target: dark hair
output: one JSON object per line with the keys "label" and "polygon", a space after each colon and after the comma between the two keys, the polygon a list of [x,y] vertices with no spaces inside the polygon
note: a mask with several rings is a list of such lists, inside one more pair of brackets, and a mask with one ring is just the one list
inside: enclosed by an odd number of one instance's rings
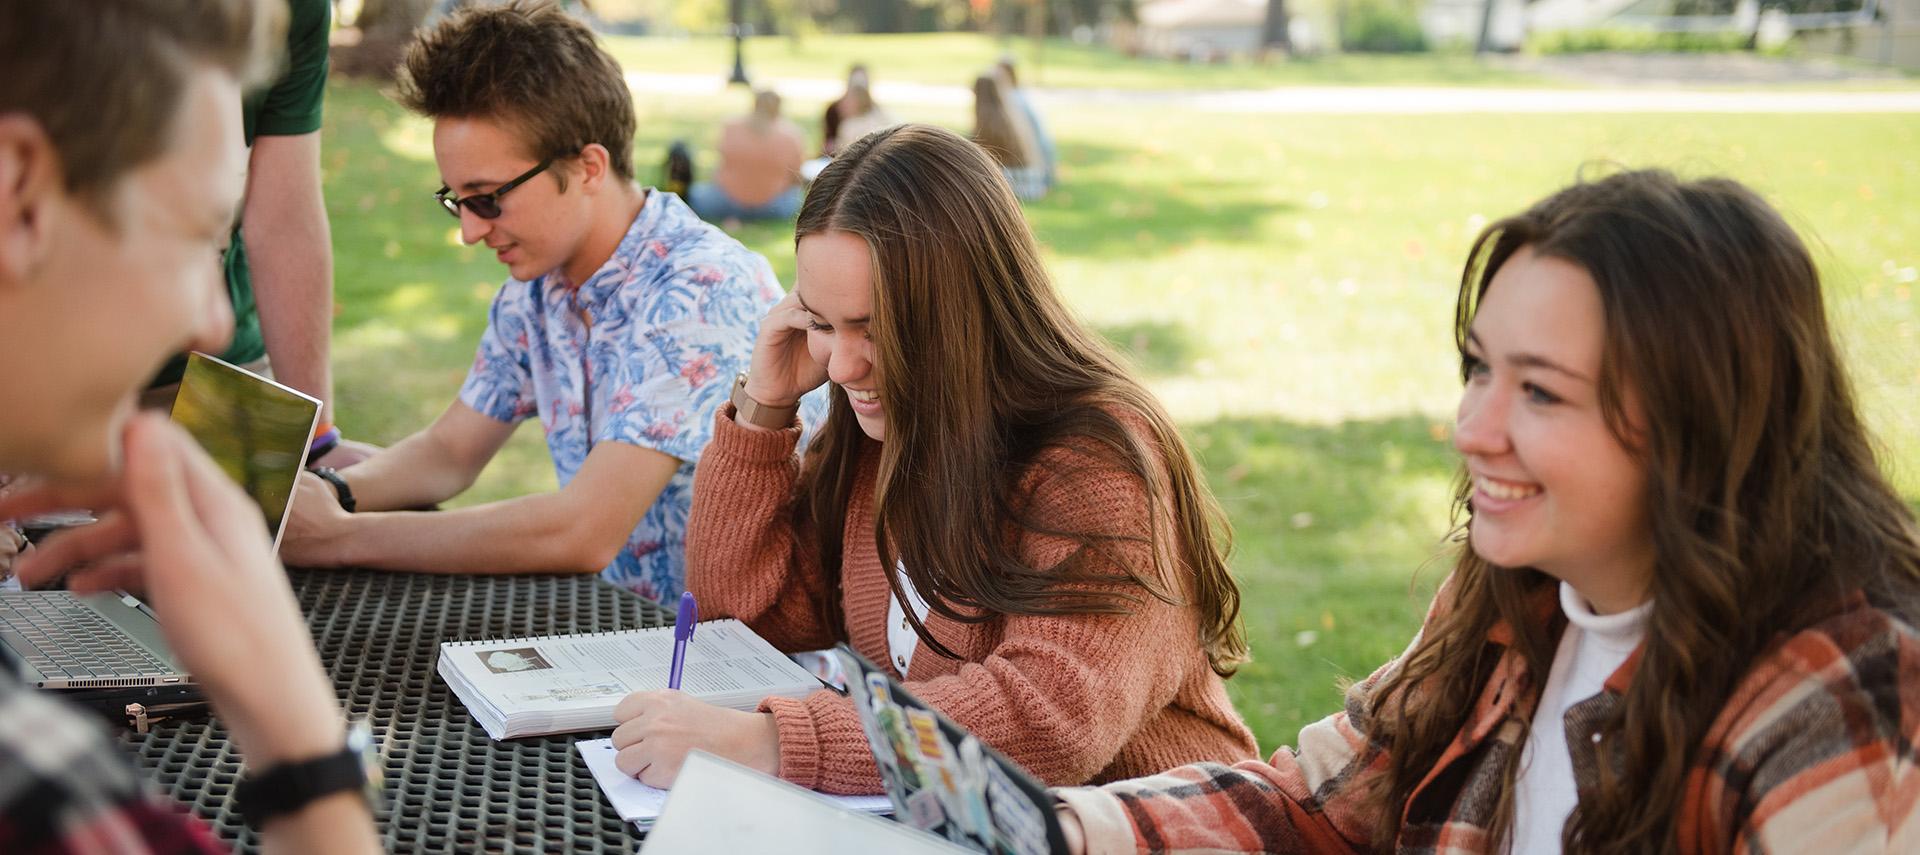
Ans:
{"label": "dark hair", "polygon": [[589,29],[546,0],[518,0],[502,5],[476,5],[458,12],[434,28],[421,32],[408,48],[397,74],[397,98],[406,108],[430,118],[488,118],[519,130],[531,160],[563,159],[575,156],[586,146],[597,142],[608,150],[614,173],[624,180],[633,179],[632,151],[636,120],[631,96],[618,63],[600,46]]}
{"label": "dark hair", "polygon": [[26,113],[44,128],[59,156],[66,191],[87,201],[99,213],[108,213],[101,200],[124,174],[163,154],[170,143],[189,78],[196,65],[211,66],[249,84],[262,80],[284,50],[286,6],[279,0],[0,0],[0,114]]}
{"label": "dark hair", "polygon": [[[1581,266],[1598,287],[1606,321],[1598,398],[1611,430],[1645,467],[1647,516],[1656,553],[1650,585],[1652,601],[1640,662],[1619,714],[1599,727],[1612,762],[1601,762],[1597,791],[1583,794],[1562,835],[1568,852],[1667,851],[1676,846],[1674,812],[1705,737],[1739,680],[1773,643],[1829,614],[1853,590],[1910,614],[1920,573],[1920,540],[1911,515],[1878,468],[1826,318],[1816,266],[1793,229],[1753,191],[1727,178],[1681,181],[1665,171],[1632,171],[1569,187],[1483,231],[1473,246],[1460,283],[1454,333],[1464,355],[1469,324],[1496,271],[1522,248]],[[1538,691],[1554,657],[1551,631],[1525,605],[1550,579],[1535,569],[1495,567],[1463,547],[1427,631],[1369,699],[1370,736],[1389,756],[1377,843],[1388,846],[1397,834],[1407,798],[1462,727],[1498,658],[1484,640],[1494,624],[1507,623]],[[1511,824],[1511,787],[1506,788],[1492,827],[1497,840]],[[1455,498],[1456,521],[1471,518],[1464,475]],[[1628,425],[1624,400],[1636,396],[1645,424]],[[1514,780],[1521,750],[1507,760],[1506,781]],[[1516,719],[1522,745],[1530,722]]]}
{"label": "dark hair", "polygon": [[[1239,591],[1227,568],[1225,522],[1182,438],[1162,408],[1101,341],[1073,317],[1052,287],[1018,204],[999,169],[976,145],[949,131],[924,125],[905,125],[870,134],[845,149],[817,178],[797,218],[797,239],[829,231],[859,236],[870,248],[874,273],[871,336],[882,397],[890,404],[875,493],[875,534],[883,567],[903,563],[906,575],[935,612],[959,622],[979,622],[1000,614],[1122,613],[1147,595],[1196,608],[1200,643],[1216,673],[1230,674],[1247,653],[1238,619]],[[1145,488],[1148,533],[1052,531],[1026,517],[1018,492],[1038,454],[1056,446],[1074,449]],[[837,575],[846,515],[865,438],[837,385],[828,418],[808,450],[794,512],[821,543],[821,565]],[[1080,547],[1055,567],[1026,566],[1008,533],[1017,529],[1068,538]],[[1147,546],[1153,566],[1139,569],[1117,555],[1123,546]],[[957,658],[909,614],[918,636],[943,656]]]}
{"label": "dark hair", "polygon": [[1007,86],[1018,87],[1018,79],[1013,58],[1009,56],[1002,56],[996,63],[997,69],[1005,74]]}

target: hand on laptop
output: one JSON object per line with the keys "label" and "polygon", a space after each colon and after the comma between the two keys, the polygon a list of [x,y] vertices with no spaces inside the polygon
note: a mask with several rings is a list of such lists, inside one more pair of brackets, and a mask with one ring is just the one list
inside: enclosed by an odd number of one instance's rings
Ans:
{"label": "hand on laptop", "polygon": [[707,704],[682,691],[664,690],[631,693],[616,706],[614,716],[619,725],[612,735],[618,769],[653,787],[671,787],[689,751],[698,748],[769,775],[777,775],[780,756],[778,730],[772,714],[743,712]]}
{"label": "hand on laptop", "polygon": [[20,554],[28,548],[25,536],[9,525],[0,522],[0,580],[12,578],[13,566]]}
{"label": "hand on laptop", "polygon": [[1088,851],[1085,829],[1078,815],[1072,810],[1063,806],[1056,809],[1056,816],[1061,827],[1068,855],[1085,855]]}
{"label": "hand on laptop", "polygon": [[18,565],[23,584],[30,588],[66,572],[70,589],[83,592],[120,588],[144,591],[175,654],[204,688],[251,764],[314,757],[339,749],[344,722],[332,687],[320,667],[306,625],[278,564],[257,509],[181,429],[157,414],[142,414],[131,420],[123,435],[126,462],[117,482],[93,485],[42,485],[0,500],[0,519],[64,508],[89,506],[101,516],[98,524],[61,533]]}
{"label": "hand on laptop", "polygon": [[337,541],[346,535],[346,528],[352,524],[351,515],[341,507],[337,491],[322,478],[310,471],[300,472],[296,483],[291,512],[287,516],[280,546],[280,556],[287,565],[298,567],[319,567],[338,563]]}

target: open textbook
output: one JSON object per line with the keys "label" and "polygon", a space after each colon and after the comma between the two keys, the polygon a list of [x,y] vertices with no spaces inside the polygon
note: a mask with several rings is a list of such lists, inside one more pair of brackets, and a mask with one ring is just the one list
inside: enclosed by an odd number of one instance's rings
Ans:
{"label": "open textbook", "polygon": [[[634,823],[642,833],[651,830],[671,792],[650,786],[621,772],[615,764],[616,753],[609,738],[578,741],[576,747],[603,793],[623,820]],[[821,798],[848,810],[877,814],[892,813],[892,804],[887,794],[844,796],[816,794]]]}
{"label": "open textbook", "polygon": [[[613,709],[630,692],[666,688],[673,647],[673,627],[572,635],[442,643],[437,671],[489,735],[496,740],[535,735],[614,728]],[[736,619],[702,622],[688,644],[681,689],[710,704],[749,711],[767,696],[801,697],[821,688],[821,682]]]}

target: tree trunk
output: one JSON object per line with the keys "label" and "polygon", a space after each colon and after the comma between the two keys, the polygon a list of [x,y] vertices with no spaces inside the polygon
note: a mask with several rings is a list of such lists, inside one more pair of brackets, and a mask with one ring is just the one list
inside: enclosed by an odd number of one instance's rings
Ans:
{"label": "tree trunk", "polygon": [[1289,21],[1285,0],[1268,0],[1262,36],[1262,49],[1267,50],[1276,48],[1291,53],[1292,49],[1288,25]]}
{"label": "tree trunk", "polygon": [[1491,28],[1498,0],[1485,0],[1475,50],[1476,55],[1484,54],[1491,49]]}
{"label": "tree trunk", "polygon": [[350,36],[345,43],[336,46],[331,55],[333,68],[344,75],[385,80],[391,79],[415,31],[435,4],[432,0],[366,0],[353,28],[358,34],[357,41]]}

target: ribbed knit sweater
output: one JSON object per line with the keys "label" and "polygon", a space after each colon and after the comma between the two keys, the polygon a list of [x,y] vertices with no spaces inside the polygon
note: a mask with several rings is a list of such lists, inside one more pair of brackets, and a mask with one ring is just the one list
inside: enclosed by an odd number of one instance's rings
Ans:
{"label": "ribbed knit sweater", "polygon": [[[930,633],[962,658],[946,658],[922,642],[903,678],[909,690],[1051,785],[1096,783],[1138,776],[1197,761],[1230,763],[1257,756],[1254,737],[1237,714],[1199,644],[1197,608],[1169,604],[1140,592],[1143,602],[1124,615],[997,616],[981,623],[961,623],[931,612],[924,623]],[[697,595],[701,620],[736,616],[783,651],[818,649],[843,641],[870,660],[890,669],[886,622],[891,591],[875,545],[873,496],[881,445],[867,440],[844,529],[840,579],[843,638],[822,620],[827,593],[816,540],[792,522],[790,505],[799,471],[798,428],[766,433],[735,425],[730,405],[721,407],[712,441],[698,463],[688,535],[688,588]],[[780,734],[780,777],[802,786],[834,793],[878,793],[881,781],[851,699],[823,690],[801,699],[766,698],[759,709],[774,714]],[[1026,510],[1043,529],[1100,533],[1145,533],[1150,523],[1147,492],[1137,479],[1067,448],[1044,449],[1020,483]],[[1073,540],[1027,532],[1017,539],[1018,553],[1030,568],[1053,567],[1079,548]],[[1147,547],[1128,544],[1116,549],[1144,577],[1153,577]],[[1191,580],[1172,580],[1185,592]]]}

